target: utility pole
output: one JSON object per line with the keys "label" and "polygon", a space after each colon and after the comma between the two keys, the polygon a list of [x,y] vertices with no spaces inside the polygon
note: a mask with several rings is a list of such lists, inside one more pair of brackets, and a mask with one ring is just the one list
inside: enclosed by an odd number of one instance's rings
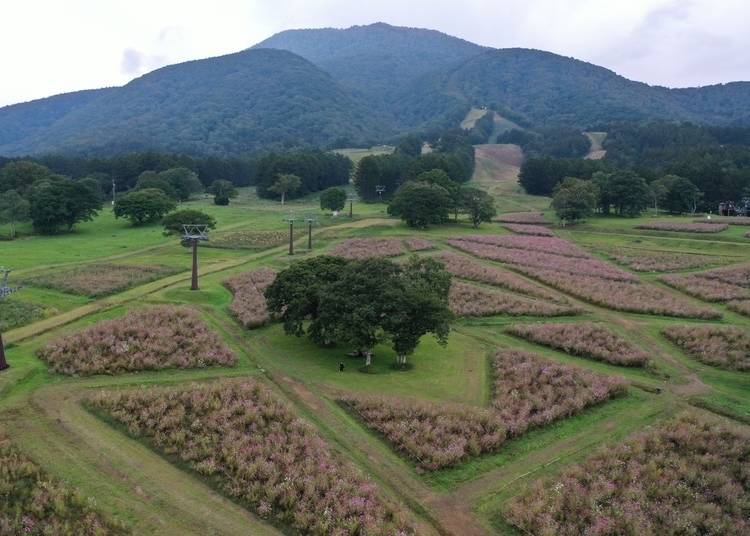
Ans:
{"label": "utility pole", "polygon": [[386,190],[386,186],[384,185],[375,185],[375,190],[379,197],[379,202],[382,202],[382,195]]}
{"label": "utility pole", "polygon": [[285,219],[289,224],[289,254],[291,257],[294,253],[294,242],[293,244],[294,236],[294,222],[297,220],[291,212]]}
{"label": "utility pole", "polygon": [[[7,283],[10,270],[0,267],[0,301],[4,300],[19,289],[17,288],[11,288]],[[2,338],[2,334],[0,331],[0,371],[7,370],[9,366],[6,360],[3,341]]]}
{"label": "utility pole", "polygon": [[347,199],[349,203],[349,219],[353,218],[353,204],[356,200],[356,196],[352,194],[353,195],[349,195]]}
{"label": "utility pole", "polygon": [[316,219],[311,216],[308,216],[305,220],[308,226],[308,250],[311,251],[312,249],[312,228],[315,223],[316,223]]}
{"label": "utility pole", "polygon": [[183,244],[190,245],[192,246],[192,262],[191,291],[195,291],[199,290],[198,281],[198,243],[201,241],[208,241],[208,225],[200,224],[185,224],[183,227],[183,233],[182,240]]}

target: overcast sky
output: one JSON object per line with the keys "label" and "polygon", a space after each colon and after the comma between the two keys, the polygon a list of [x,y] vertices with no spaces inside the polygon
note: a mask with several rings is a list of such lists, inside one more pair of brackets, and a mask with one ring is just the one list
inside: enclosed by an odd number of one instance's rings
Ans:
{"label": "overcast sky", "polygon": [[122,84],[144,73],[167,64],[239,51],[285,28],[344,27],[381,21],[396,25],[432,28],[487,46],[537,48],[589,61],[609,68],[629,78],[653,84],[681,87],[750,79],[750,0],[381,0],[367,3],[345,0],[1,0],[0,15],[0,106],[63,92]]}

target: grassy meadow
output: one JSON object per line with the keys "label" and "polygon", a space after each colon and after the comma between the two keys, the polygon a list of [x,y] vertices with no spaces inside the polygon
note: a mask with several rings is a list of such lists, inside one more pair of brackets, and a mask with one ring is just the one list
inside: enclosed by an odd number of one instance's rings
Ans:
{"label": "grassy meadow", "polygon": [[[670,295],[721,312],[721,319],[707,321],[617,311],[593,304],[535,282],[585,310],[580,316],[551,319],[497,315],[456,319],[446,348],[424,337],[406,371],[392,369],[393,351],[384,345],[375,348],[372,375],[359,372],[360,360],[346,356],[346,348],[320,348],[305,338],[288,337],[277,323],[253,330],[243,329],[227,310],[233,296],[222,283],[230,277],[261,266],[281,270],[295,260],[326,253],[346,238],[419,237],[432,241],[437,249],[420,252],[421,256],[457,250],[446,241],[467,234],[512,234],[496,222],[474,230],[466,220],[418,232],[387,216],[384,204],[355,203],[353,219],[346,212],[335,218],[319,209],[317,196],[291,201],[285,206],[258,198],[250,187],[227,207],[215,207],[207,197],[182,204],[208,212],[217,219],[216,247],[200,247],[200,291],[190,292],[190,252],[173,236],[164,236],[159,225],[132,227],[105,208],[95,220],[79,225],[73,233],[42,238],[22,225],[17,241],[0,241],[0,264],[12,269],[11,282],[25,285],[12,299],[41,306],[42,314],[3,332],[10,369],[0,373],[0,435],[6,435],[45,470],[96,499],[96,506],[141,534],[283,534],[286,529],[266,521],[226,494],[216,482],[87,408],[85,400],[102,391],[133,390],[252,378],[266,385],[314,428],[336,454],[368,475],[387,498],[405,506],[421,534],[519,534],[503,517],[505,505],[538,478],[556,475],[602,446],[618,443],[687,409],[740,426],[750,425],[750,373],[708,366],[690,357],[660,334],[664,327],[677,324],[736,325],[750,332],[750,318],[729,310],[725,304],[699,301],[661,283],[658,273],[633,271],[610,260],[604,252],[619,248],[638,251],[701,254],[723,258],[728,266],[750,262],[750,239],[744,237],[748,227],[736,226],[712,235],[641,230],[634,226],[656,220],[691,222],[693,218],[646,215],[634,219],[598,217],[576,227],[559,228],[554,221],[548,199],[525,195],[516,182],[520,155],[509,146],[479,146],[474,184],[494,194],[500,213],[543,209],[555,234],[587,250],[594,258],[617,266]],[[403,397],[484,409],[492,400],[491,357],[499,347],[528,350],[559,363],[625,379],[630,383],[627,394],[510,439],[496,452],[475,457],[455,466],[426,473],[396,451],[337,402],[342,395],[357,393]],[[156,304],[191,305],[237,356],[237,366],[153,371],[84,377],[55,375],[35,354],[45,344],[104,320],[117,318],[131,310]],[[623,367],[572,355],[511,336],[505,329],[514,323],[598,321],[650,356],[652,367]],[[94,263],[169,267],[169,274],[98,298],[34,286],[30,278],[65,270],[81,271]],[[288,256],[286,215],[316,216],[312,251],[307,251],[307,228],[295,227],[295,256]],[[386,152],[389,148],[374,148],[363,153]],[[480,259],[487,267],[503,264]],[[346,151],[354,159],[364,154]]]}

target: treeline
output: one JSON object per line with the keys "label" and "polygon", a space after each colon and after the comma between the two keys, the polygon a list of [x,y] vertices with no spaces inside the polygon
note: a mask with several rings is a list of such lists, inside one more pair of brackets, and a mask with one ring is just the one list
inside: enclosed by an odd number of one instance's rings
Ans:
{"label": "treeline", "polygon": [[301,197],[333,186],[344,185],[349,182],[353,165],[350,159],[340,154],[318,151],[298,151],[285,153],[272,153],[261,157],[255,161],[255,168],[254,183],[257,187],[257,192],[260,197],[267,198],[280,198],[282,194],[275,187],[280,176],[291,175],[299,178],[297,187],[284,192],[286,198]]}
{"label": "treeline", "polygon": [[[461,130],[453,130],[444,133],[433,140],[432,151],[422,154],[422,140],[415,136],[407,136],[399,142],[394,153],[390,155],[367,156],[360,161],[355,174],[354,183],[358,194],[364,201],[373,201],[382,199],[390,199],[402,184],[432,170],[442,170],[453,183],[462,184],[470,180],[473,174],[475,164],[474,149],[469,134]],[[376,186],[385,186],[385,192],[378,194]]]}
{"label": "treeline", "polygon": [[[598,125],[597,130],[609,132],[603,146],[607,151],[605,159],[598,161],[583,160],[578,158],[557,158],[550,156],[530,156],[522,165],[519,181],[527,192],[534,195],[551,195],[555,187],[567,176],[588,180],[598,172],[610,174],[627,172],[642,179],[650,190],[659,190],[664,178],[671,177],[666,182],[673,185],[675,177],[687,180],[693,188],[678,180],[680,194],[674,194],[671,199],[691,198],[690,210],[715,211],[718,203],[729,200],[737,201],[750,196],[750,128],[701,126],[687,123],[681,124],[656,122],[645,124],[630,124]],[[669,202],[673,206],[685,205],[680,202]]]}
{"label": "treeline", "polygon": [[497,143],[517,144],[524,150],[524,154],[534,156],[549,156],[559,158],[568,158],[583,157],[589,152],[591,145],[590,141],[581,130],[572,128],[560,127],[541,129],[535,131],[512,129],[498,136]]}

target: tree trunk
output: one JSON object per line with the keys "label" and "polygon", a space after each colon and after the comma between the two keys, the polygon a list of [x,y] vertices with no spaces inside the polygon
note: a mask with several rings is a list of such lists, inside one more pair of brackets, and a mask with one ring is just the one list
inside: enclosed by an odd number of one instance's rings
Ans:
{"label": "tree trunk", "polygon": [[371,365],[372,359],[372,354],[371,350],[366,350],[364,351],[365,363],[365,367],[369,367]]}
{"label": "tree trunk", "polygon": [[0,371],[2,371],[9,368],[9,366],[7,363],[5,356],[4,348],[3,344],[2,335],[0,332]]}
{"label": "tree trunk", "polygon": [[281,205],[284,206],[285,202],[285,192],[282,192],[281,195]]}
{"label": "tree trunk", "polygon": [[14,240],[16,236],[16,232],[15,221],[12,220],[10,223],[10,239],[13,240]]}

